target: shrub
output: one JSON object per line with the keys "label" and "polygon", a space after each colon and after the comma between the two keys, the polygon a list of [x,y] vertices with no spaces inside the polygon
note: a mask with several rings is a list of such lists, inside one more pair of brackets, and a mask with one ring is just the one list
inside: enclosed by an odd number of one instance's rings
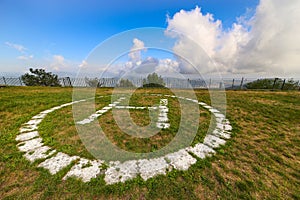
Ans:
{"label": "shrub", "polygon": [[23,81],[26,86],[61,86],[59,82],[58,77],[57,75],[50,73],[52,72],[47,72],[43,69],[34,69],[30,68],[29,70],[31,74],[27,73],[21,76],[22,81]]}

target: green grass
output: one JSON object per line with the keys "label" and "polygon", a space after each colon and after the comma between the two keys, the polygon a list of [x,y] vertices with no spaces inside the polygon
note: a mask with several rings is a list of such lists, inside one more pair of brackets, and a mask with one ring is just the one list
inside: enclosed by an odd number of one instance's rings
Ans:
{"label": "green grass", "polygon": [[[52,176],[45,170],[36,168],[37,163],[31,164],[23,158],[22,154],[17,149],[15,140],[19,127],[34,115],[49,108],[71,101],[72,97],[72,88],[5,87],[0,89],[0,199],[7,199],[300,199],[300,122],[300,92],[227,91],[227,115],[233,126],[233,138],[211,158],[200,160],[187,171],[173,171],[164,176],[158,176],[145,182],[140,178],[129,181],[124,184],[118,184],[110,186],[105,185],[102,176],[88,183],[84,183],[75,179],[61,180],[68,168]],[[82,144],[74,134],[71,107],[67,107],[47,115],[40,128],[46,143],[62,151],[88,157],[90,156]],[[147,125],[147,118],[139,120],[144,113],[130,113],[139,125]],[[207,91],[195,91],[199,100],[209,103],[209,96]],[[98,89],[96,95],[103,95],[112,93],[110,89]],[[202,131],[208,128],[208,123],[199,129],[197,140],[201,141]],[[167,141],[152,140],[147,142],[151,143],[155,142],[160,145],[164,145]],[[204,123],[211,116],[202,110]],[[140,145],[140,150],[148,151],[153,149]],[[122,135],[118,135],[114,142],[118,143]],[[159,93],[163,91],[154,89],[150,93]],[[124,148],[131,148],[120,142],[118,144]],[[132,98],[133,104],[138,104],[137,99]],[[168,133],[168,138],[173,138],[172,133]],[[102,106],[100,99],[96,105]],[[141,140],[136,144],[144,144]],[[105,121],[110,119],[99,118]],[[65,128],[60,127],[63,123]],[[63,131],[63,135],[59,136]]]}

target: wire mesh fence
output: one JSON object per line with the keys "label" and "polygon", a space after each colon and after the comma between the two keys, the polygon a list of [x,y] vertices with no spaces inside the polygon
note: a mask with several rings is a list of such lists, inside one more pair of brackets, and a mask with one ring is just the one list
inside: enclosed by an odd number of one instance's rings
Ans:
{"label": "wire mesh fence", "polygon": [[[164,78],[165,87],[170,88],[182,88],[211,89],[231,89],[235,90],[244,89],[251,89],[286,90],[300,90],[300,81],[296,81],[292,79],[268,78],[257,79],[255,78],[230,78],[219,80],[221,79],[188,79],[168,78]],[[80,78],[64,77],[60,77],[59,80],[61,87],[93,87],[89,83],[87,78]],[[11,78],[2,76],[4,77],[0,77],[0,86],[26,86],[20,77],[15,77]],[[117,87],[120,80],[116,78],[103,78],[99,79],[96,79],[98,84],[95,85],[98,87]],[[131,78],[130,81],[134,86],[139,87],[143,87],[143,78]]]}

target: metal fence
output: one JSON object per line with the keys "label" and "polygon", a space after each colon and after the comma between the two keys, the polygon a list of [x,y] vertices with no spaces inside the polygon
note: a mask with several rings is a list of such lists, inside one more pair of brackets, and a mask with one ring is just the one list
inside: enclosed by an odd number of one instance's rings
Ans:
{"label": "metal fence", "polygon": [[15,86],[23,86],[25,85],[21,79],[20,77],[14,78],[0,77],[0,85]]}
{"label": "metal fence", "polygon": [[[213,79],[188,79],[168,78],[164,78],[165,86],[169,88],[187,88],[212,89],[223,89],[221,88],[238,90],[239,89],[247,89],[247,84],[259,80],[256,78],[235,78],[233,79],[225,78],[221,80]],[[82,78],[60,77],[59,81],[62,87],[91,87],[88,83],[86,78]],[[283,79],[275,78],[271,79],[270,78],[266,79],[260,79],[263,80],[269,80],[271,86],[267,88],[255,88],[258,89],[280,89],[282,90],[287,89],[291,89],[288,86],[288,79]],[[25,86],[25,85],[20,77],[11,78],[5,77],[0,77],[0,85],[11,86]],[[104,87],[116,87],[119,82],[119,80],[115,78],[102,78],[98,79],[99,85],[97,86]],[[130,81],[137,87],[141,87],[143,84],[143,78],[131,78]],[[294,81],[297,85],[297,87],[293,89],[300,89],[299,80],[298,82]]]}

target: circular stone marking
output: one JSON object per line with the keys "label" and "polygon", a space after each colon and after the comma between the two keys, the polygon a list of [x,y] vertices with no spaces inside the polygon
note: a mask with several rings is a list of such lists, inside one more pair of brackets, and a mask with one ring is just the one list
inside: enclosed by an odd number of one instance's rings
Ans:
{"label": "circular stone marking", "polygon": [[[99,175],[104,174],[104,179],[107,184],[113,184],[126,181],[135,178],[138,174],[145,180],[160,174],[165,174],[173,169],[180,170],[186,170],[197,161],[190,153],[201,159],[216,153],[215,149],[226,143],[226,139],[230,139],[232,127],[228,119],[218,110],[204,103],[197,100],[183,97],[177,97],[172,95],[152,94],[153,95],[161,97],[160,104],[160,114],[164,117],[157,120],[157,127],[168,127],[167,118],[167,109],[168,100],[165,98],[178,98],[198,104],[206,109],[214,115],[217,123],[215,129],[210,133],[205,136],[203,143],[199,143],[194,146],[190,146],[160,157],[150,159],[128,160],[124,162],[114,161],[106,162],[102,160],[91,160],[77,156],[71,156],[61,152],[58,152],[50,147],[44,145],[38,131],[38,126],[46,115],[54,111],[70,105],[86,101],[87,100],[80,100],[60,105],[44,111],[32,117],[30,121],[22,125],[16,138],[18,142],[17,146],[19,150],[25,153],[24,157],[31,162],[38,161],[42,159],[45,161],[40,162],[38,166],[47,169],[51,174],[55,174],[64,168],[70,165],[74,161],[78,160],[74,166],[69,170],[63,178],[64,181],[69,177],[76,177],[80,179],[84,182],[88,182]],[[159,109],[152,107],[133,107],[127,106],[118,108],[117,104],[125,98],[121,98],[98,111],[97,111],[88,118],[76,123],[82,124],[89,123],[114,107],[120,109]]]}

